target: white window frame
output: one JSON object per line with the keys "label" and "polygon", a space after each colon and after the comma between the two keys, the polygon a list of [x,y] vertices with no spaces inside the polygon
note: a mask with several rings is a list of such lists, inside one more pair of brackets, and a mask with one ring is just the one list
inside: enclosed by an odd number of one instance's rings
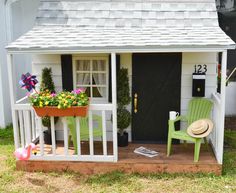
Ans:
{"label": "white window frame", "polygon": [[[75,89],[78,87],[90,87],[90,99],[91,103],[99,103],[103,102],[104,103],[108,103],[109,85],[109,62],[108,64],[109,59],[108,56],[73,56],[73,88]],[[89,73],[90,75],[90,83],[92,80],[92,72],[93,74],[92,65],[92,61],[95,60],[104,60],[105,62],[106,84],[102,86],[106,88],[106,97],[92,97],[92,87],[96,87],[98,86],[90,85],[77,85],[76,78],[77,80],[77,74],[78,72],[76,70],[76,61],[78,61],[79,60],[89,60],[90,62],[90,70],[88,71],[78,71],[81,72]],[[95,71],[98,72],[99,74],[99,71]],[[99,87],[101,87],[100,85]]]}

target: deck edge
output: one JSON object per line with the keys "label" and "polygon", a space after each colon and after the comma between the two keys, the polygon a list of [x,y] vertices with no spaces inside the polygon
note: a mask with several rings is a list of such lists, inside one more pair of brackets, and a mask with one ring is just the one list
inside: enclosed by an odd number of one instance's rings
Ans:
{"label": "deck edge", "polygon": [[121,171],[127,173],[171,173],[169,174],[178,173],[209,173],[217,175],[222,175],[222,164],[205,164],[207,163],[200,164],[196,164],[166,163],[126,163],[116,162],[118,163],[110,162],[111,163],[103,162],[98,163],[94,162],[80,162],[58,161],[34,161],[36,160],[20,161],[18,160],[16,163],[16,169],[19,170],[31,172],[64,172],[69,171],[76,172],[87,175],[108,173],[114,171]]}

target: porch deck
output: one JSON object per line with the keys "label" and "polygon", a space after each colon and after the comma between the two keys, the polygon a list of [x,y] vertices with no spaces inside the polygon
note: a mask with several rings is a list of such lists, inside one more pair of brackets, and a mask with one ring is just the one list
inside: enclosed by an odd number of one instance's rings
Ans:
{"label": "porch deck", "polygon": [[[186,146],[182,145],[173,145],[173,154],[169,157],[166,156],[166,145],[154,144],[136,144],[130,143],[128,147],[123,147],[118,149],[119,159],[117,163],[111,162],[110,163],[104,162],[92,162],[58,161],[35,161],[31,160],[22,162],[23,161],[17,161],[17,169],[21,170],[32,171],[42,171],[46,172],[51,171],[71,171],[78,172],[84,174],[93,174],[110,172],[116,170],[123,171],[129,173],[135,172],[142,173],[213,173],[217,175],[221,175],[222,165],[218,164],[212,151],[210,147],[208,151],[203,145],[200,154],[200,160],[197,164],[193,162],[193,144],[189,144]],[[153,158],[149,158],[144,156],[133,153],[134,149],[140,146],[144,146],[151,149],[159,152],[158,156]],[[102,154],[102,142],[94,142],[94,154],[98,155]],[[84,156],[89,154],[89,144],[85,142],[81,144],[81,152]],[[63,143],[57,143],[56,154],[63,154],[64,150],[64,147]],[[52,150],[50,145],[45,145],[45,154],[50,154]],[[108,155],[112,153],[112,143],[108,143]],[[71,155],[75,153],[73,147],[69,147],[69,154]]]}

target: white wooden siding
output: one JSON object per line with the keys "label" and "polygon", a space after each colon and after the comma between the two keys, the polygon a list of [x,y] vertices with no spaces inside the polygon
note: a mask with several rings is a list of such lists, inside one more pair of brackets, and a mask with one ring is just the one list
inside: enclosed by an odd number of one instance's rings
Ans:
{"label": "white wooden siding", "polygon": [[[187,113],[187,109],[188,103],[192,98],[192,74],[194,71],[194,66],[200,64],[200,65],[207,64],[206,82],[205,95],[207,98],[211,98],[211,94],[215,92],[216,92],[217,84],[217,73],[216,71],[218,62],[217,59],[217,53],[211,53],[183,53],[182,56],[182,65],[181,86],[181,114],[184,115]],[[181,125],[181,129],[187,128],[186,127],[186,123],[182,122]]]}
{"label": "white wooden siding", "polygon": [[[36,75],[40,83],[41,81],[42,68],[49,67],[52,69],[53,79],[55,86],[56,91],[61,91],[62,89],[62,79],[61,62],[60,55],[34,55],[32,58],[32,74]],[[39,88],[40,84],[38,84],[37,86],[37,90]]]}
{"label": "white wooden siding", "polygon": [[[36,75],[38,80],[41,81],[41,77],[42,69],[46,67],[51,67],[53,76],[53,80],[55,84],[56,90],[57,92],[62,90],[62,77],[61,64],[61,60],[60,55],[34,55],[32,58],[32,74]],[[56,139],[59,140],[63,140],[64,138],[64,134],[63,123],[61,119],[59,119],[55,126],[56,134]],[[107,136],[107,140],[110,141],[112,140],[112,124],[110,120],[111,120],[111,112],[108,111],[106,114],[106,120]],[[93,54],[89,55],[82,55],[88,57],[90,56],[93,57],[96,56]],[[100,54],[99,56],[103,57],[108,55]],[[40,84],[36,85],[39,86],[36,88],[39,88]],[[82,56],[80,55],[75,55],[78,56]],[[99,114],[99,112],[95,114]],[[47,128],[43,128],[44,130]],[[97,139],[100,140],[100,138]]]}
{"label": "white wooden siding", "polygon": [[[218,62],[216,53],[182,53],[182,64],[181,87],[181,114],[186,114],[187,110],[187,106],[192,97],[192,74],[194,71],[194,65],[199,64],[206,64],[208,69],[206,76],[206,97],[211,99],[211,94],[216,91],[217,79],[217,75],[216,70]],[[33,58],[32,68],[33,74],[36,74],[40,80],[41,76],[41,72],[44,67],[52,67],[53,78],[57,91],[62,90],[62,84],[60,55],[34,55]],[[132,54],[126,53],[127,54],[122,54],[120,59],[121,67],[128,68],[128,72],[130,84],[130,91],[132,91]],[[106,112],[107,141],[112,140],[112,125],[110,120],[111,118],[111,114]],[[60,120],[56,125],[57,134],[56,138],[63,140],[63,126]],[[127,130],[129,134],[129,139],[131,142],[131,126]],[[181,124],[181,128],[184,128],[186,126],[183,124]],[[128,108],[131,112],[131,103]],[[95,55],[87,55],[85,56],[93,56]],[[102,54],[98,56],[103,56]]]}

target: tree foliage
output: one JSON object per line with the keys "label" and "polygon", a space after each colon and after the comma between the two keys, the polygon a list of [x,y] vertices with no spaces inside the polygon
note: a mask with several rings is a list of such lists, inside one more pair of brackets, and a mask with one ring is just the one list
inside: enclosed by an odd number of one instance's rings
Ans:
{"label": "tree foliage", "polygon": [[55,92],[55,87],[52,77],[52,70],[53,69],[49,68],[46,67],[42,69],[42,78],[40,88],[41,91],[44,91],[49,90],[51,92]]}
{"label": "tree foliage", "polygon": [[[53,69],[49,68],[46,67],[42,69],[42,77],[40,87],[40,91],[44,92],[48,90],[48,91],[52,93],[55,92],[55,85],[53,81],[52,74],[52,70]],[[44,126],[49,128],[49,133],[51,132],[50,128],[51,126],[50,117],[47,116],[42,118],[42,123]],[[54,118],[55,122],[57,122],[58,118]]]}
{"label": "tree foliage", "polygon": [[131,116],[130,112],[126,109],[126,105],[130,104],[131,99],[130,94],[129,82],[128,73],[128,69],[124,68],[120,68],[118,72],[117,83],[117,102],[118,106],[117,113],[117,121],[119,132],[122,136],[124,132],[124,131],[130,124],[131,120]]}
{"label": "tree foliage", "polygon": [[129,104],[131,99],[130,96],[129,82],[128,75],[128,69],[124,68],[120,68],[118,72],[117,83],[117,99],[118,107],[122,107]]}

